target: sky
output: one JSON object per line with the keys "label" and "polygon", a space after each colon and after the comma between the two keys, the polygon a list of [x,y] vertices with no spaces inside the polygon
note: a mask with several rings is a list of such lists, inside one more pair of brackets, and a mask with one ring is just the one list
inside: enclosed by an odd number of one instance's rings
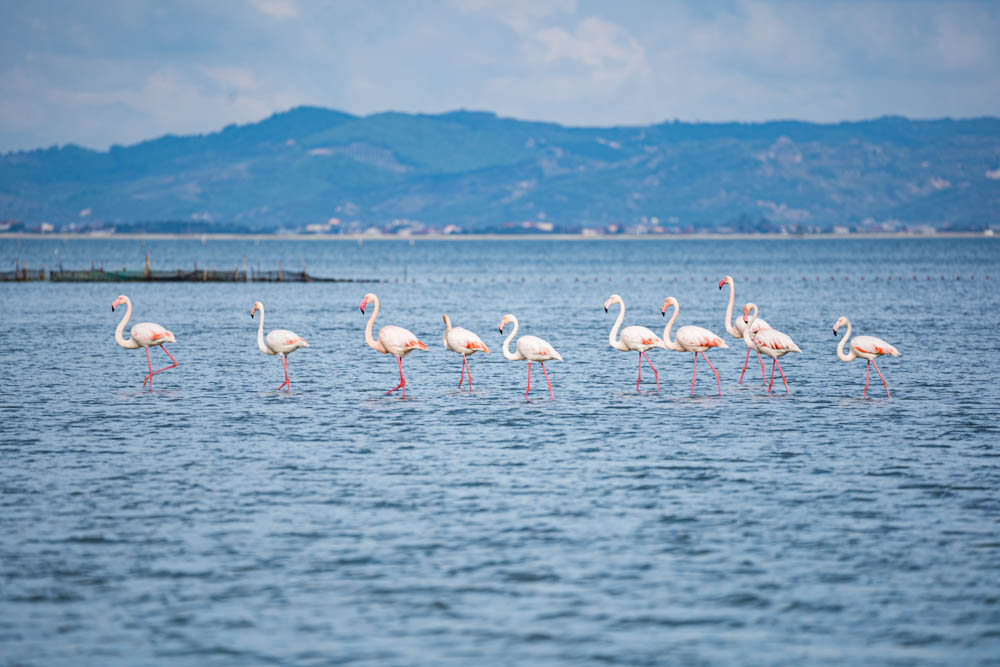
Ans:
{"label": "sky", "polygon": [[215,131],[230,123],[252,122],[299,105],[318,105],[361,115],[387,111],[434,113],[458,109],[489,110],[505,116],[575,125],[635,125],[674,119],[690,121],[756,121],[782,119],[834,122],[894,114],[917,118],[1000,115],[1000,3],[884,0],[809,2],[734,0],[729,1],[445,0],[312,1],[308,0],[100,0],[93,2],[0,0],[0,152],[71,143],[99,149],[161,136]]}

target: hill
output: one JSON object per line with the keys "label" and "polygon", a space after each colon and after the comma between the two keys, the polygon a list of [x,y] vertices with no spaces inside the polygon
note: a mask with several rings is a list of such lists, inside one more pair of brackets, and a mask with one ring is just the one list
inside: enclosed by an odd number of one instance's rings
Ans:
{"label": "hill", "polygon": [[296,228],[337,218],[341,228],[410,224],[455,225],[473,231],[541,220],[563,228],[619,226],[681,230],[726,228],[741,231],[763,227],[826,229],[832,226],[931,225],[938,228],[977,229],[996,222],[1000,206],[1000,118],[919,121],[896,117],[829,125],[786,121],[759,123],[665,123],[647,126],[592,128],[500,118],[492,113],[461,111],[436,115],[382,113],[361,117],[323,108],[301,107],[252,123],[202,135],[165,137],[102,152],[69,145],[0,155],[0,218],[56,225],[130,225],[141,228],[163,221],[245,229]]}

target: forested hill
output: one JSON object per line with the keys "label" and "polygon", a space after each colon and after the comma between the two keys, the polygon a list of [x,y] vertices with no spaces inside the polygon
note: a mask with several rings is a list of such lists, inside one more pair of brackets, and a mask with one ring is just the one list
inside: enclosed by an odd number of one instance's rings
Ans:
{"label": "forested hill", "polygon": [[471,231],[541,220],[558,228],[632,226],[672,230],[718,228],[742,229],[766,223],[796,229],[879,223],[977,229],[997,222],[1000,205],[1000,118],[918,121],[897,117],[830,125],[788,121],[760,123],[664,123],[650,126],[572,127],[498,117],[492,113],[462,111],[435,115],[384,113],[361,117],[322,108],[300,107],[257,122],[202,135],[168,136],[103,152],[68,145],[0,155],[0,219],[65,226],[181,221],[248,229],[295,228],[336,218],[340,229],[387,225],[400,220],[434,226],[456,225]]}

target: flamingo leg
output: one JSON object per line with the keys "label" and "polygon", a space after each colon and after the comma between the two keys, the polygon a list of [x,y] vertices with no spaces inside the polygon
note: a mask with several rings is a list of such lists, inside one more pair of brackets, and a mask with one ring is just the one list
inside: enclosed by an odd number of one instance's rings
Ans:
{"label": "flamingo leg", "polygon": [[877,372],[882,380],[887,393],[887,398],[891,398],[887,384],[886,379],[882,375],[877,365],[873,359],[871,363],[875,368]]}
{"label": "flamingo leg", "polygon": [[695,353],[694,358],[694,369],[692,381],[691,386],[690,395],[693,396],[693,393],[696,379],[697,369],[697,353]]}
{"label": "flamingo leg", "polygon": [[545,375],[548,386],[550,393],[550,397],[554,400],[554,395],[551,384],[550,382],[543,362],[540,362],[543,372]]}
{"label": "flamingo leg", "polygon": [[762,381],[766,381],[766,375],[763,362],[761,356],[759,352],[756,352],[760,364],[762,372]]}
{"label": "flamingo leg", "polygon": [[[721,396],[721,385],[718,372],[717,371],[708,359],[706,355],[702,352],[702,356],[712,369],[716,376],[717,380],[717,386],[719,395]],[[697,353],[696,356],[697,359]]]}
{"label": "flamingo leg", "polygon": [[770,383],[768,385],[768,391],[770,394],[773,384],[773,375],[776,362],[776,357],[772,357],[772,367]]}
{"label": "flamingo leg", "polygon": [[[640,351],[640,355],[646,360],[650,367],[653,371],[656,382],[657,391],[659,391],[658,373],[655,367],[649,360],[647,356],[644,351]],[[640,361],[640,370],[641,368],[641,359]]]}
{"label": "flamingo leg", "polygon": [[[465,378],[466,360],[465,356],[463,354],[463,364],[462,371],[460,377],[460,381],[458,384],[458,388],[460,389],[462,385]],[[470,390],[471,388],[471,378],[470,380]]]}
{"label": "flamingo leg", "polygon": [[276,389],[280,390],[282,388],[287,386],[290,391],[290,380],[287,369],[287,355],[282,354],[281,358],[283,365],[285,375],[285,379],[283,383]]}
{"label": "flamingo leg", "polygon": [[640,388],[641,377],[642,359],[642,353],[643,352],[639,351],[638,358],[638,374],[636,387],[637,393]]}
{"label": "flamingo leg", "polygon": [[740,375],[739,384],[741,384],[748,364],[750,351],[750,347],[747,347],[746,359],[744,365],[743,370]]}
{"label": "flamingo leg", "polygon": [[[152,371],[150,363],[150,376],[149,374],[150,389],[152,389],[152,376],[158,373],[177,367],[178,365],[176,360],[162,344],[160,347],[173,363],[169,366],[164,367],[155,371]],[[147,360],[149,364],[149,348],[146,346]]]}
{"label": "flamingo leg", "polygon": [[401,361],[401,357],[397,355],[397,360],[399,368],[400,376],[400,382],[397,386],[390,390],[384,393],[387,395],[393,392],[398,389],[402,388],[402,395],[405,399],[405,379],[402,372]]}
{"label": "flamingo leg", "polygon": [[867,391],[869,384],[871,364],[871,360],[868,361],[866,368],[866,381],[863,393],[863,398],[866,398]]}
{"label": "flamingo leg", "polygon": [[[778,370],[781,375],[786,390],[786,394],[789,393],[788,385],[780,365],[780,362],[777,362],[777,358],[775,356],[774,361],[777,366]],[[772,382],[773,380],[773,371],[772,373]]]}
{"label": "flamingo leg", "polygon": [[468,375],[468,381],[469,391],[472,392],[471,370],[468,364],[468,356],[464,355],[463,356],[466,374]]}
{"label": "flamingo leg", "polygon": [[531,362],[529,359],[528,366],[528,370],[527,387],[525,393],[525,398],[527,398],[530,391],[530,384],[531,366]]}
{"label": "flamingo leg", "polygon": [[152,370],[151,363],[148,345],[145,349],[149,371],[148,375],[144,377],[143,386],[145,387],[147,380],[150,384],[150,389],[152,389]]}

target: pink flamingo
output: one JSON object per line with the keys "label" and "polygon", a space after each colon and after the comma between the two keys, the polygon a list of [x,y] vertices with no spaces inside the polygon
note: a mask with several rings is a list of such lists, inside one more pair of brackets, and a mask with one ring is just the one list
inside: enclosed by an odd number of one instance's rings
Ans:
{"label": "pink flamingo", "polygon": [[302,347],[309,347],[308,343],[296,334],[288,330],[277,329],[269,332],[265,338],[263,333],[264,323],[264,308],[261,302],[255,301],[250,312],[252,319],[256,311],[261,311],[257,337],[257,343],[260,350],[266,354],[273,355],[281,355],[285,376],[284,382],[277,389],[287,387],[290,391],[290,380],[287,368],[287,355]]}
{"label": "pink flamingo", "polygon": [[694,353],[694,370],[690,392],[692,396],[695,384],[697,371],[697,355],[700,353],[716,375],[718,393],[721,397],[721,385],[718,373],[705,354],[706,350],[716,347],[725,349],[729,346],[718,336],[712,332],[701,327],[689,325],[681,327],[677,330],[674,342],[670,338],[670,331],[679,313],[679,303],[673,296],[666,298],[661,308],[661,315],[665,316],[666,311],[671,305],[675,309],[673,315],[663,330],[663,340],[666,347],[674,351]]}
{"label": "pink flamingo", "polygon": [[626,352],[633,351],[638,351],[638,375],[636,389],[639,390],[641,379],[641,370],[643,357],[653,370],[657,389],[659,391],[658,373],[656,368],[649,360],[644,352],[654,347],[666,347],[661,338],[657,336],[648,328],[639,326],[628,326],[622,330],[620,337],[616,337],[618,330],[624,319],[625,313],[625,305],[620,295],[614,294],[603,304],[606,313],[610,306],[616,303],[620,305],[620,311],[614,324],[609,334],[609,344],[613,349]]}
{"label": "pink flamingo", "polygon": [[490,353],[488,348],[478,335],[462,327],[453,327],[448,315],[444,313],[443,318],[446,328],[442,338],[445,348],[460,354],[463,359],[463,367],[458,388],[460,389],[467,373],[468,377],[469,390],[471,391],[471,372],[468,365],[467,357],[479,350]]}
{"label": "pink flamingo", "polygon": [[[787,382],[777,359],[790,352],[802,352],[789,336],[772,328],[762,329],[753,334],[753,325],[757,317],[757,306],[751,302],[744,305],[743,321],[746,325],[743,334],[745,343],[759,353],[763,353],[772,358],[772,368],[770,381],[768,385],[768,390],[770,394],[773,384],[773,372],[776,364],[783,381],[787,393],[789,393]],[[754,316],[748,317],[751,310]]]}
{"label": "pink flamingo", "polygon": [[547,381],[550,397],[554,399],[554,394],[543,361],[554,360],[563,361],[562,357],[549,343],[542,339],[531,335],[523,336],[516,342],[516,352],[512,353],[509,348],[510,341],[517,333],[519,325],[515,315],[505,313],[499,325],[501,335],[506,324],[513,323],[513,329],[505,340],[502,348],[504,356],[509,360],[528,360],[528,380],[524,398],[527,398],[530,391],[530,384],[531,362],[536,361],[540,362]]}
{"label": "pink flamingo", "polygon": [[[726,331],[734,338],[743,338],[743,331],[745,324],[741,318],[736,318],[734,323],[732,314],[734,303],[734,297],[735,291],[733,278],[727,274],[719,284],[720,291],[724,285],[728,284],[730,288],[729,299],[724,322]],[[760,330],[770,328],[770,325],[762,318],[756,318],[754,325],[754,330],[750,333],[755,334]],[[741,384],[748,364],[751,347],[748,346],[744,365],[739,380],[739,384]],[[763,382],[766,383],[767,379],[762,359],[758,351],[757,354],[761,369]]]}
{"label": "pink flamingo", "polygon": [[[149,373],[144,377],[143,386],[148,382],[151,391],[153,375],[163,371],[177,367],[178,363],[164,346],[166,342],[172,343],[176,342],[172,333],[158,324],[145,322],[135,324],[130,331],[130,337],[127,341],[123,336],[124,327],[132,315],[132,305],[130,299],[125,295],[121,295],[111,304],[112,312],[119,305],[124,303],[126,307],[126,313],[115,330],[115,339],[118,345],[124,348],[134,349],[141,347],[145,348]],[[172,361],[172,365],[153,371],[148,348],[153,346],[159,346]]]}
{"label": "pink flamingo", "polygon": [[837,347],[837,357],[845,363],[859,357],[868,360],[863,398],[866,397],[869,382],[871,365],[874,366],[885,387],[887,398],[891,398],[887,383],[875,362],[876,357],[887,355],[895,357],[901,356],[897,349],[882,339],[872,336],[857,336],[850,340],[850,353],[846,355],[843,351],[844,346],[851,334],[851,324],[847,317],[840,317],[833,326],[834,336],[840,327],[846,325],[846,330]]}
{"label": "pink flamingo", "polygon": [[396,356],[400,375],[400,382],[396,387],[384,393],[387,395],[398,389],[402,388],[402,394],[405,398],[405,379],[402,372],[401,359],[410,352],[417,349],[427,351],[426,345],[417,339],[413,333],[406,329],[397,326],[389,325],[382,327],[379,331],[377,340],[372,337],[373,325],[379,311],[379,302],[377,296],[372,293],[367,293],[360,305],[361,311],[364,315],[366,304],[374,302],[374,309],[367,323],[365,331],[365,340],[370,347],[381,353],[390,353]]}

